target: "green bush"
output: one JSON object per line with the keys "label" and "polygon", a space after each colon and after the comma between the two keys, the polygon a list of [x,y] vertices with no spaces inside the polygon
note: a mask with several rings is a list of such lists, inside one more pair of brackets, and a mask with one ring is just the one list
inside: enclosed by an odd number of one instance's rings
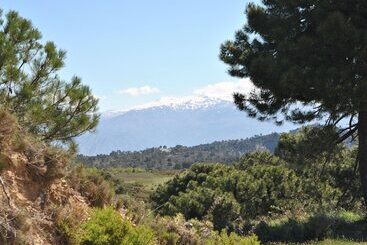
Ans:
{"label": "green bush", "polygon": [[81,225],[80,238],[81,244],[96,245],[120,245],[124,240],[127,234],[131,228],[129,223],[123,220],[121,217],[113,208],[110,207],[105,209],[93,209],[91,216],[86,222]]}
{"label": "green bush", "polygon": [[[305,127],[296,133],[282,134],[279,145],[276,152],[277,156],[267,152],[257,152],[246,154],[235,164],[230,166],[222,164],[194,164],[187,170],[158,188],[150,197],[153,208],[157,214],[174,216],[178,213],[182,213],[186,219],[196,218],[201,219],[209,219],[218,231],[225,228],[231,231],[236,230],[238,220],[258,220],[265,216],[276,217],[290,214],[328,212],[341,209],[352,210],[359,210],[362,205],[359,178],[354,169],[357,152],[355,148],[340,145],[331,151],[330,141],[335,139],[335,128]],[[285,233],[295,233],[296,238],[300,232],[290,222],[289,227],[284,225]]]}
{"label": "green bush", "polygon": [[127,245],[151,245],[155,244],[156,238],[153,230],[145,226],[141,225],[130,229],[122,244]]}
{"label": "green bush", "polygon": [[209,214],[213,223],[215,231],[216,230],[221,230],[226,228],[228,230],[234,230],[235,228],[235,222],[240,216],[240,206],[238,202],[234,199],[233,195],[229,194],[230,193],[226,193],[221,196],[217,197],[215,197],[210,212],[209,210]]}
{"label": "green bush", "polygon": [[269,153],[262,152],[258,153],[247,154],[240,163],[234,166],[230,166],[219,164],[195,164],[181,175],[177,176],[163,186],[158,187],[157,189],[151,196],[152,205],[158,214],[172,216],[178,213],[182,213],[186,219],[194,218],[203,219],[209,218],[213,223],[215,229],[218,230],[225,228],[229,230],[234,230],[236,221],[251,218],[255,218],[263,215],[267,215],[271,212],[284,212],[288,210],[297,208],[302,195],[302,182],[295,172],[285,162]]}
{"label": "green bush", "polygon": [[309,126],[307,127],[303,127],[296,133],[285,133],[281,134],[277,148],[275,150],[275,155],[288,162],[297,165],[313,164],[320,156],[325,154],[330,153],[334,156],[343,147],[340,145],[335,147],[335,143],[338,138],[337,129],[334,127]]}
{"label": "green bush", "polygon": [[283,212],[295,209],[299,207],[299,199],[301,199],[303,194],[303,186],[302,179],[297,176],[296,172],[285,163],[278,158],[273,156],[269,153],[263,152],[259,152],[245,155],[239,164],[239,168],[244,170],[237,182],[235,191],[238,202],[242,204],[241,214],[246,218],[255,218],[260,216],[267,215],[271,212]]}
{"label": "green bush", "polygon": [[354,170],[357,153],[357,148],[343,144],[335,145],[337,134],[337,129],[333,127],[320,127],[304,127],[296,133],[285,133],[281,134],[275,154],[288,163],[291,167],[297,171],[297,175],[302,179],[304,183],[305,203],[311,209],[315,209],[333,211],[336,207],[347,209],[354,209],[361,205],[361,189],[358,173]]}
{"label": "green bush", "polygon": [[151,245],[155,244],[154,232],[149,227],[141,226],[133,227],[129,221],[122,219],[121,215],[111,207],[103,209],[96,208],[92,210],[91,216],[88,220],[81,224],[78,236],[81,244],[90,245]]}
{"label": "green bush", "polygon": [[224,245],[260,245],[260,243],[258,239],[255,235],[247,236],[240,236],[234,233],[233,232],[228,235],[226,231],[222,230],[220,234],[218,234],[212,238],[210,238],[205,241],[205,245],[215,245],[219,244]]}

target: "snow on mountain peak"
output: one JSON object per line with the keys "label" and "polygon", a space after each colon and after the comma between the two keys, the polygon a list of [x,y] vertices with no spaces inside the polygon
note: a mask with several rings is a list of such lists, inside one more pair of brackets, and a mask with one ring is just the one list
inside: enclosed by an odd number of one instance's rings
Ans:
{"label": "snow on mountain peak", "polygon": [[133,107],[128,109],[116,111],[111,111],[103,113],[103,117],[108,118],[124,114],[125,113],[131,111],[141,110],[153,108],[167,108],[172,110],[203,109],[221,103],[232,103],[233,99],[233,92],[250,93],[255,88],[249,78],[245,78],[237,81],[229,82],[221,82],[204,86],[193,91],[191,95],[187,96],[179,97],[175,97],[171,96],[167,97],[163,97],[159,99],[149,103]]}
{"label": "snow on mountain peak", "polygon": [[101,115],[105,118],[109,118],[124,114],[130,111],[135,111],[153,108],[165,108],[173,110],[187,110],[204,109],[220,103],[228,103],[232,101],[225,99],[205,96],[201,96],[191,95],[193,96],[175,97],[163,97],[157,100],[148,103],[123,110],[111,111],[106,112]]}
{"label": "snow on mountain peak", "polygon": [[207,107],[227,100],[205,96],[185,96],[183,97],[163,97],[157,100],[150,103],[135,107],[135,108],[132,109],[144,109],[156,107],[169,107],[173,109],[192,109],[205,108]]}

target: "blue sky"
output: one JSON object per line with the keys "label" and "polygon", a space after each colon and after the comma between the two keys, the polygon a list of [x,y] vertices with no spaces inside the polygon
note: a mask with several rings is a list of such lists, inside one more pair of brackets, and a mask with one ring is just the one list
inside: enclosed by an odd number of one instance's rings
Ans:
{"label": "blue sky", "polygon": [[6,12],[11,9],[17,11],[24,17],[31,19],[34,25],[42,32],[44,40],[52,40],[61,48],[67,51],[66,67],[61,72],[62,78],[69,79],[74,75],[80,76],[92,89],[95,95],[101,97],[100,104],[100,111],[123,109],[148,102],[166,96],[181,96],[190,95],[196,90],[214,86],[219,82],[223,88],[223,81],[237,82],[237,78],[231,78],[226,71],[226,66],[218,59],[219,47],[223,41],[233,38],[234,32],[243,26],[245,19],[244,11],[248,1],[233,0],[229,1],[219,0],[126,0],[52,1],[41,0],[25,1],[3,0],[0,7]]}

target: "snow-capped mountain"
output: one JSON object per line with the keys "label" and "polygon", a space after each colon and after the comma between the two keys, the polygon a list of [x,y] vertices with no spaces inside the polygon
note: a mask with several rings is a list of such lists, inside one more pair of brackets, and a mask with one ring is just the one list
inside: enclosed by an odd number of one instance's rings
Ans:
{"label": "snow-capped mountain", "polygon": [[186,110],[204,109],[219,103],[231,103],[231,101],[226,99],[206,96],[187,96],[183,97],[164,97],[153,102],[137,106],[126,110],[110,111],[106,112],[102,114],[102,118],[110,118],[121,115],[127,112],[131,111],[135,111],[154,108],[154,109],[163,108],[167,108],[173,110],[179,110],[188,109]]}
{"label": "snow-capped mountain", "polygon": [[287,124],[279,127],[270,122],[260,122],[255,119],[247,117],[246,113],[238,111],[232,102],[228,100],[211,97],[198,96],[177,97],[166,97],[148,104],[132,108],[128,110],[114,111],[104,113],[95,133],[86,134],[78,138],[79,148],[81,153],[86,155],[107,154],[115,150],[128,151],[141,150],[146,148],[164,145],[169,146],[181,145],[190,146],[206,143],[218,140],[238,139],[250,137],[255,135],[292,130],[295,125]]}

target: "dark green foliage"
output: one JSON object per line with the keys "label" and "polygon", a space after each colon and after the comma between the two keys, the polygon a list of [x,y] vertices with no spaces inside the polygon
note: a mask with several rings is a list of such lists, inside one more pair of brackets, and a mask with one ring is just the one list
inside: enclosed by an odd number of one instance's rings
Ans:
{"label": "dark green foliage", "polygon": [[85,156],[79,156],[79,160],[89,166],[100,167],[139,167],[161,169],[180,169],[190,167],[193,163],[200,162],[214,162],[231,163],[239,160],[242,155],[246,153],[258,150],[266,150],[273,152],[278,142],[279,134],[274,133],[263,136],[255,136],[251,138],[238,140],[219,141],[209,144],[205,144],[191,147],[177,146],[170,148],[164,147],[152,148],[141,151],[133,152],[123,152],[119,151],[110,153],[109,155]]}
{"label": "dark green foliage", "polygon": [[186,219],[195,218],[202,219],[208,212],[214,200],[214,193],[212,189],[206,188],[198,187],[194,181],[190,181],[189,188],[192,190],[188,193],[182,192],[177,195],[179,196],[170,196],[170,207],[168,212],[172,214],[179,213],[177,212],[183,213]]}
{"label": "dark green foliage", "polygon": [[235,224],[240,222],[240,216],[241,206],[233,196],[232,194],[228,193],[224,193],[223,195],[219,195],[214,198],[214,201],[211,206],[211,210],[209,212],[210,219],[212,220],[215,230],[221,230],[226,228],[230,230],[235,230]]}
{"label": "dark green foliage", "polygon": [[303,191],[311,198],[318,201],[318,206],[325,208],[327,206],[332,207],[336,205],[347,209],[354,208],[354,205],[358,205],[361,198],[361,188],[358,174],[356,170],[356,165],[357,149],[354,147],[349,148],[345,145],[332,146],[331,141],[336,138],[336,131],[332,128],[310,127],[304,127],[295,134],[282,134],[277,148],[275,154],[288,162],[304,179],[306,189]]}
{"label": "dark green foliage", "polygon": [[[295,207],[295,203],[300,195],[302,188],[301,182],[294,171],[286,166],[284,162],[268,153],[263,152],[246,155],[241,161],[241,163],[235,166],[227,166],[219,164],[195,164],[187,171],[171,180],[165,186],[161,186],[151,196],[153,208],[157,208],[157,212],[163,215],[172,215],[176,213],[183,213],[186,218],[209,218],[213,223],[216,229],[221,230],[222,228],[233,229],[236,222],[245,218],[254,218],[263,215],[267,215],[270,211],[285,210]],[[263,157],[269,160],[268,162],[261,161]]]}
{"label": "dark green foliage", "polygon": [[18,117],[19,123],[29,131],[39,136],[44,140],[49,142],[56,141],[66,142],[83,133],[94,129],[98,121],[98,117],[96,113],[98,100],[92,95],[90,89],[81,83],[81,79],[74,77],[69,84],[58,77],[58,72],[64,65],[66,51],[58,50],[53,42],[41,43],[41,33],[34,27],[30,21],[19,16],[17,12],[11,11],[4,16],[0,10],[0,105],[4,107]]}
{"label": "dark green foliage", "polygon": [[[247,112],[249,116],[264,120],[273,120],[280,124],[286,120],[302,123],[318,119],[327,119],[326,124],[331,127],[342,125],[344,129],[338,130],[339,141],[330,140],[326,146],[341,142],[351,136],[359,138],[358,150],[359,174],[361,180],[362,192],[367,206],[367,75],[365,64],[367,52],[367,36],[365,32],[367,25],[367,4],[365,0],[335,1],[303,0],[277,1],[263,0],[261,5],[249,4],[246,10],[247,22],[242,30],[237,32],[234,41],[228,41],[221,46],[220,58],[230,66],[229,73],[233,76],[242,77],[249,77],[253,83],[258,89],[249,94],[235,93],[234,98],[235,102],[239,109]],[[349,119],[349,125],[342,124],[342,119]],[[315,146],[307,148],[310,152]]]}
{"label": "dark green foliage", "polygon": [[300,243],[301,242],[316,240],[323,240],[327,238],[339,238],[343,237],[345,239],[357,241],[367,241],[367,222],[361,216],[346,212],[325,215],[327,214],[318,214],[307,218],[299,219],[289,219],[278,221],[261,222],[255,226],[255,233],[263,243],[270,242]]}
{"label": "dark green foliage", "polygon": [[[264,0],[262,5],[249,4],[246,10],[248,20],[244,28],[236,33],[235,40],[226,42],[222,45],[220,58],[230,66],[229,73],[234,76],[243,77],[250,77],[253,82],[260,90],[248,96],[241,94],[235,94],[235,101],[240,109],[246,110],[250,116],[255,116],[260,119],[277,118],[277,113],[284,113],[286,119],[303,122],[329,114],[332,122],[346,115],[353,115],[361,109],[360,105],[365,99],[364,89],[366,86],[364,64],[367,40],[365,35],[367,3],[363,0],[343,1],[318,1],[314,0],[300,1],[272,1]],[[296,102],[302,102],[302,107]]]}
{"label": "dark green foliage", "polygon": [[[285,163],[279,161],[281,160],[273,156],[269,161],[269,154],[263,153],[254,153],[253,155],[249,155],[250,162],[250,166],[244,170],[244,175],[239,178],[236,188],[236,196],[240,203],[244,205],[245,216],[254,218],[254,217],[268,214],[268,212],[284,211],[290,208],[296,208],[299,200],[302,196],[304,186],[301,180],[293,169],[287,167]],[[247,161],[246,156],[241,162],[240,166],[246,165]]]}
{"label": "dark green foliage", "polygon": [[310,126],[308,127],[304,127],[299,130],[298,129],[298,133],[292,134],[284,133],[280,135],[280,139],[277,147],[275,150],[275,154],[286,161],[293,164],[309,164],[315,162],[321,156],[329,156],[329,158],[334,157],[335,153],[341,151],[344,147],[343,145],[335,146],[335,142],[338,138],[337,128],[332,127]]}
{"label": "dark green foliage", "polygon": [[196,164],[164,185],[159,187],[151,196],[153,208],[161,215],[174,215],[181,212],[186,218],[208,219],[213,222],[214,228],[218,230],[225,228],[230,230],[241,229],[244,220],[255,220],[265,216],[274,217],[285,214],[303,212],[333,211],[338,208],[352,209],[357,210],[361,205],[360,185],[354,169],[356,154],[355,149],[340,145],[337,151],[320,150],[310,157],[308,147],[321,139],[312,134],[322,129],[304,128],[296,133],[282,134],[277,152],[285,160],[266,152],[256,152],[247,154],[237,163],[231,166],[220,164]]}

